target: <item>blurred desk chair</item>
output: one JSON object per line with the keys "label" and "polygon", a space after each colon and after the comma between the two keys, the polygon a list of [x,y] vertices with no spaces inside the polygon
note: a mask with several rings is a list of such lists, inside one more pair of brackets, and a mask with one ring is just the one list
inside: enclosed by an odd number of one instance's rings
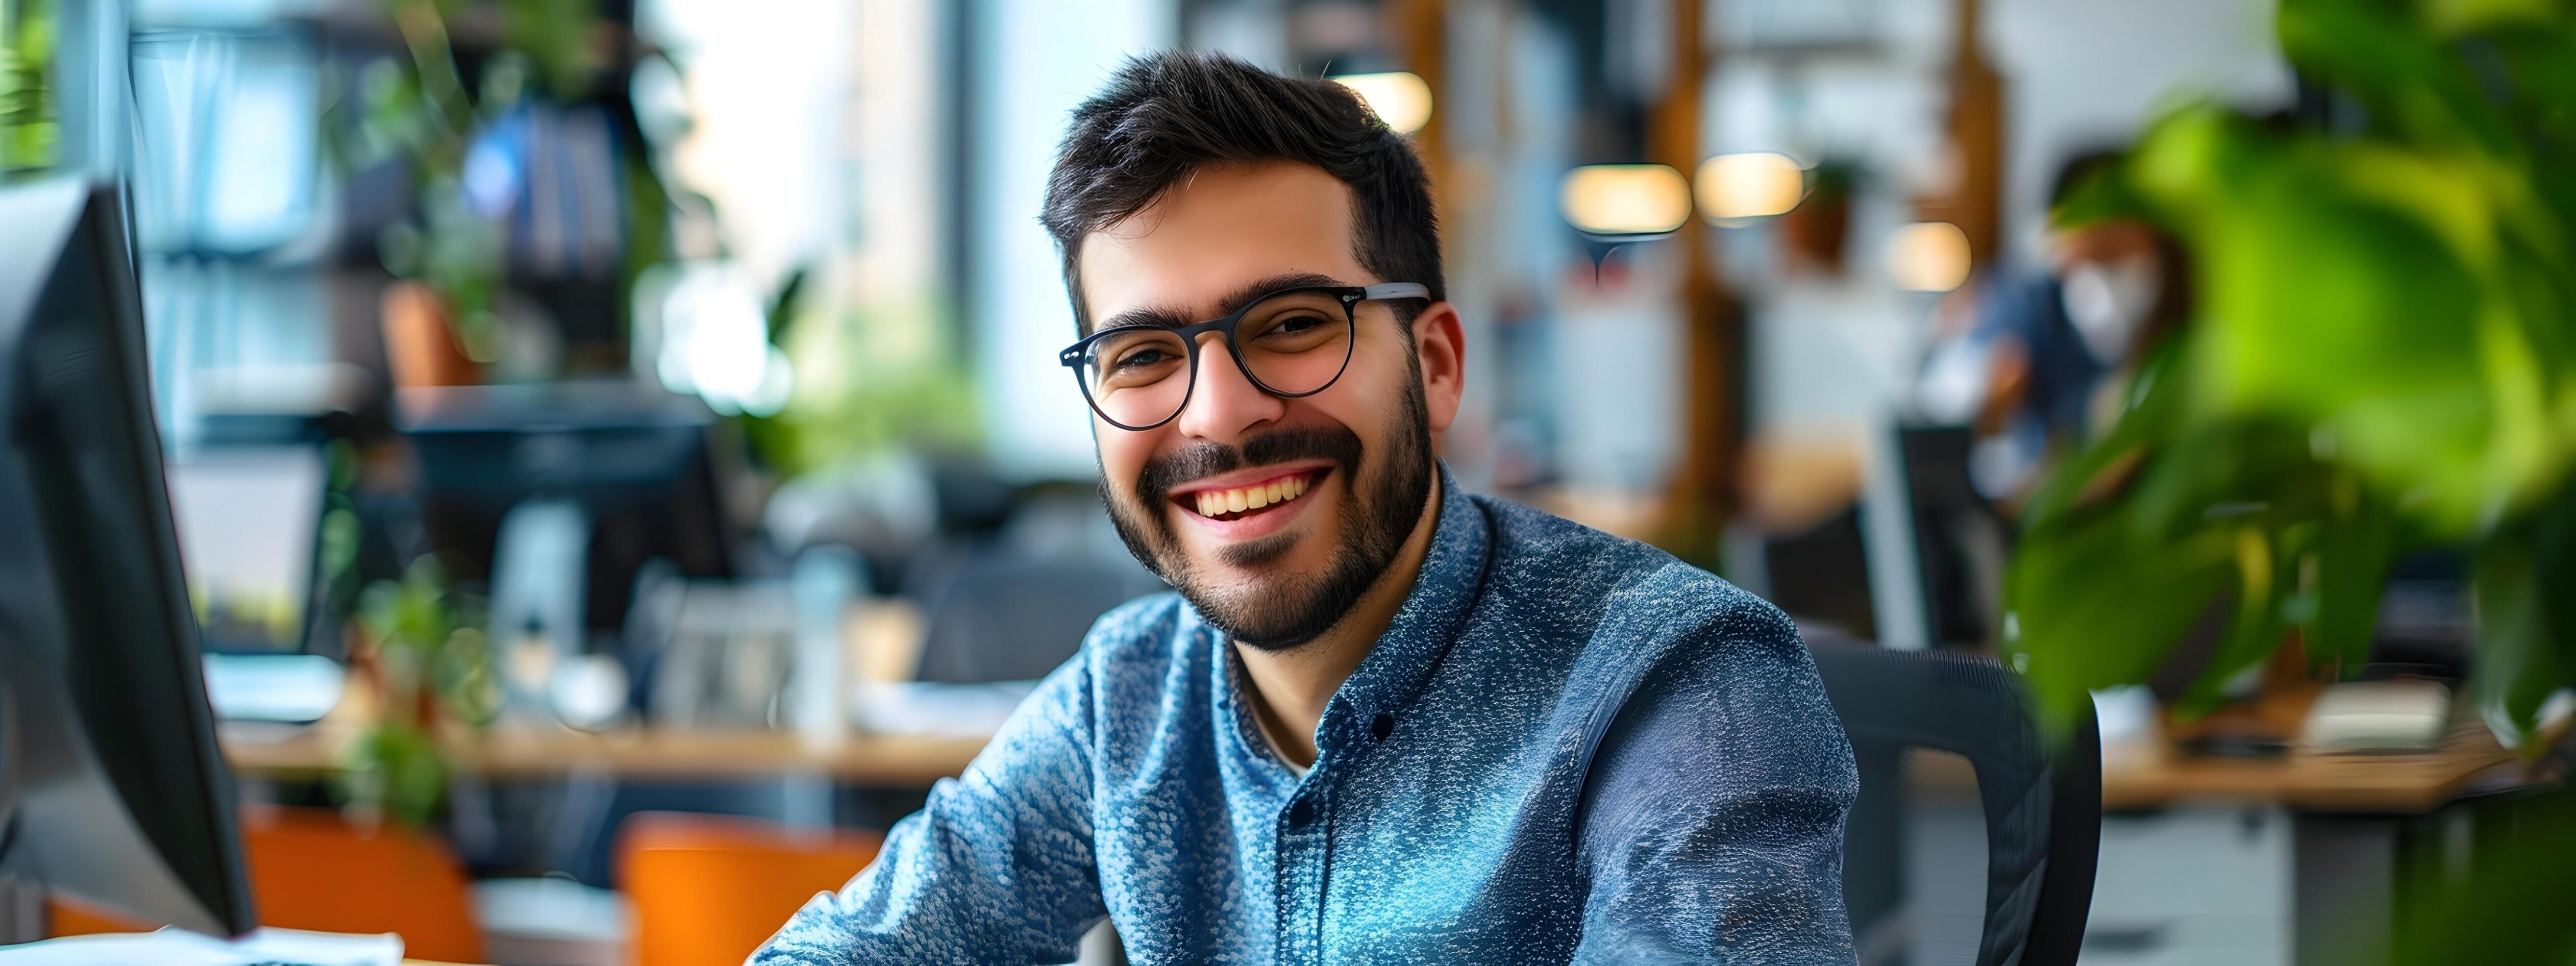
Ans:
{"label": "blurred desk chair", "polygon": [[[1979,966],[2073,964],[2081,945],[2094,883],[2101,827],[2100,739],[2089,710],[2063,752],[2053,755],[2030,717],[2016,677],[1990,660],[1948,653],[1890,650],[1848,640],[1820,639],[1810,642],[1824,684],[1854,748],[1862,788],[1846,831],[1845,892],[1861,964],[1923,960],[1906,954],[1940,939],[1933,907],[1945,896],[1976,894],[1969,862],[1910,862],[1941,853],[1941,845],[1973,841],[1976,820],[1943,826],[1917,799],[1976,796],[1984,838],[1984,901],[1974,960]],[[1966,773],[1937,766],[1952,756],[1965,760]],[[1937,875],[1942,887],[1923,888]]]}
{"label": "blurred desk chair", "polygon": [[803,830],[758,820],[682,813],[642,813],[629,818],[619,831],[617,868],[621,888],[632,901],[637,930],[634,940],[638,966],[738,966],[817,893],[838,890],[872,861],[882,845],[882,835],[870,832]]}
{"label": "blurred desk chair", "polygon": [[253,808],[245,811],[243,844],[262,925],[335,933],[399,933],[407,956],[440,961],[482,962],[484,950],[473,912],[468,879],[460,862],[444,843],[417,831],[388,825],[370,829],[360,827],[327,810],[296,808]]}
{"label": "blurred desk chair", "polygon": [[966,563],[930,597],[917,679],[925,682],[969,684],[1042,678],[1074,654],[1094,622],[1107,611],[1161,586],[1140,583],[1141,567],[1086,558],[990,559]]}
{"label": "blurred desk chair", "polygon": [[[419,832],[390,826],[364,829],[325,809],[254,807],[243,812],[243,845],[261,925],[322,932],[361,934],[396,933],[402,936],[407,956],[453,962],[483,962],[484,954],[464,869],[444,844]],[[56,899],[50,904],[51,936],[147,931],[153,926],[73,900]]]}

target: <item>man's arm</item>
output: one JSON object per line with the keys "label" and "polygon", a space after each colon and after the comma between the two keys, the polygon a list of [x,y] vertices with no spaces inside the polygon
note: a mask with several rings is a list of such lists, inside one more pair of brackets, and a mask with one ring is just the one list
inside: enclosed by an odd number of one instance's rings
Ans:
{"label": "man's arm", "polygon": [[1578,859],[1590,878],[1579,962],[1849,963],[1854,955],[1840,884],[1844,822],[1858,785],[1851,752],[1809,655],[1789,621],[1767,605],[1746,597],[1672,648],[1647,674],[1605,734],[1593,761],[1578,829]]}
{"label": "man's arm", "polygon": [[1077,957],[1080,936],[1105,914],[1093,852],[1089,649],[1048,676],[958,779],[937,782],[922,810],[896,824],[876,861],[837,894],[817,895],[750,959],[757,966],[840,966],[844,964],[936,962],[1068,962]]}

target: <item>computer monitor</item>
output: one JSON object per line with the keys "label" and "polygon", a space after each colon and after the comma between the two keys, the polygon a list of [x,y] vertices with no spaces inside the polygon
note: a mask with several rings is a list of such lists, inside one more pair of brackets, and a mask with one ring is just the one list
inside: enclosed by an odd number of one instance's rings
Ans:
{"label": "computer monitor", "polygon": [[247,655],[293,654],[304,650],[316,635],[336,631],[314,613],[322,590],[317,567],[329,472],[324,451],[312,444],[285,443],[268,445],[197,446],[164,468],[202,645],[208,652]]}
{"label": "computer monitor", "polygon": [[1990,646],[2000,638],[2001,581],[2013,538],[2013,527],[1971,481],[1970,462],[1976,439],[1965,426],[1905,425],[1896,430],[1896,448],[1903,475],[1916,569],[1922,593],[1924,643],[1930,646]]}
{"label": "computer monitor", "polygon": [[0,870],[18,901],[38,888],[65,893],[156,922],[229,937],[255,926],[234,819],[232,784],[218,748],[147,395],[139,301],[122,205],[115,187],[57,178],[0,188],[0,332]]}
{"label": "computer monitor", "polygon": [[703,401],[627,380],[527,385],[412,388],[398,393],[396,420],[418,456],[420,497],[429,541],[456,568],[450,576],[488,582],[496,640],[512,640],[531,622],[562,646],[578,652],[593,638],[621,633],[638,574],[649,560],[666,560],[686,577],[728,578],[736,575],[735,547],[710,436],[717,420]]}

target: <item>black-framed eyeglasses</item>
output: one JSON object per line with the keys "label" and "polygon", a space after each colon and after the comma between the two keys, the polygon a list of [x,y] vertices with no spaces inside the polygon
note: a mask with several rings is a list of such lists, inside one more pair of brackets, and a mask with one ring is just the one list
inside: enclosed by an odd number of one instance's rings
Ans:
{"label": "black-framed eyeglasses", "polygon": [[1177,417],[1191,399],[1200,353],[1199,336],[1219,332],[1238,367],[1258,389],[1275,397],[1294,398],[1317,394],[1332,385],[1347,367],[1355,340],[1357,306],[1366,301],[1429,298],[1430,288],[1420,283],[1383,283],[1356,287],[1297,287],[1269,293],[1225,317],[1180,327],[1137,325],[1105,329],[1079,340],[1060,353],[1060,362],[1073,370],[1089,404],[1107,423],[1131,431],[1150,430]]}

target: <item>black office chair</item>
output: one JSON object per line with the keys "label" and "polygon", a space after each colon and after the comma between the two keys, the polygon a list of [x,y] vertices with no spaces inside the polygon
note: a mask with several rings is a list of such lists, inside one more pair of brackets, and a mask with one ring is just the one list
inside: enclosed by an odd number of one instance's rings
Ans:
{"label": "black office chair", "polygon": [[[1861,963],[1905,963],[1908,951],[1931,953],[1912,962],[1941,958],[1923,934],[1926,903],[1972,892],[1974,873],[1907,860],[1940,851],[1927,837],[1973,838],[1974,819],[1948,828],[1923,816],[1947,794],[1956,805],[1972,785],[1981,809],[1986,854],[1982,926],[1974,945],[1977,966],[2049,966],[2074,963],[2082,943],[2094,883],[2101,825],[2100,738],[2089,708],[2063,744],[2052,749],[2032,721],[2018,677],[1991,660],[1940,651],[1895,651],[1844,639],[1810,640],[1823,682],[1855,750],[1861,787],[1846,833],[1845,893]],[[1972,774],[1947,782],[1920,749],[1963,757]],[[1907,889],[1930,874],[1944,877],[1940,890]],[[1952,950],[1964,961],[1967,942]]]}

